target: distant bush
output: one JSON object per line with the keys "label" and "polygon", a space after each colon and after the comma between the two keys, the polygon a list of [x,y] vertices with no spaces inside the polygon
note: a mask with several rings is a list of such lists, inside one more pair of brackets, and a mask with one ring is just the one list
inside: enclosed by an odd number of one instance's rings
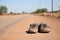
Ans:
{"label": "distant bush", "polygon": [[49,11],[45,8],[41,8],[43,9],[38,9],[37,8],[36,13],[43,13]]}

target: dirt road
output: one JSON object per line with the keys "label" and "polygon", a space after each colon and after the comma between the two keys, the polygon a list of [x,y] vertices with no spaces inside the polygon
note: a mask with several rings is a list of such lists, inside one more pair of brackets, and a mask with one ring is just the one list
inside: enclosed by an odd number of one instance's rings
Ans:
{"label": "dirt road", "polygon": [[[16,15],[16,16],[7,17],[7,16],[5,17],[5,16],[0,17],[0,18],[3,18],[3,19],[0,19],[3,20],[0,22],[0,25],[1,27],[0,28],[1,30],[3,30],[3,32],[2,31],[0,32],[0,40],[60,40],[60,21],[59,20],[56,20],[48,17],[45,17],[45,16],[35,16],[35,15],[30,15],[30,14],[19,16]],[[50,33],[46,33],[44,34],[44,33],[28,34],[26,33],[26,30],[28,30],[29,26],[30,23],[40,23],[42,22],[48,24],[51,27],[51,32]],[[2,25],[5,25],[5,23],[7,24],[8,23],[8,24],[10,24],[11,26],[8,26],[9,28],[7,28],[7,27],[5,28],[6,30],[4,30]],[[8,23],[9,21],[14,24],[13,25],[12,24]],[[16,21],[15,19],[18,19],[17,22]],[[11,20],[15,22],[11,22]],[[24,18],[21,20],[21,18]],[[8,21],[7,19],[9,19]],[[6,20],[5,22],[4,20]],[[20,17],[22,17],[20,18]],[[4,18],[5,18],[5,19]],[[20,20],[19,20],[20,19]],[[2,21],[3,21],[3,22]],[[7,23],[6,22],[7,22]],[[1,24],[2,23],[2,24]],[[5,27],[5,26],[4,26]],[[7,29],[6,28],[7,28]]]}

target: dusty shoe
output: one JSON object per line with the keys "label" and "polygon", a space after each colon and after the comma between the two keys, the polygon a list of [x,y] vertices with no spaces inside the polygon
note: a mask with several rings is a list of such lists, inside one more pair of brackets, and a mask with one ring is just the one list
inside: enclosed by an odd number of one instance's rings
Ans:
{"label": "dusty shoe", "polygon": [[49,33],[51,29],[47,24],[40,23],[42,24],[39,24],[38,28],[38,32],[41,33]]}
{"label": "dusty shoe", "polygon": [[48,27],[41,29],[41,32],[44,33],[49,33],[51,29]]}
{"label": "dusty shoe", "polygon": [[33,23],[35,24],[30,24],[30,26],[28,30],[28,31],[25,32],[29,33],[36,33],[38,30],[38,24]]}

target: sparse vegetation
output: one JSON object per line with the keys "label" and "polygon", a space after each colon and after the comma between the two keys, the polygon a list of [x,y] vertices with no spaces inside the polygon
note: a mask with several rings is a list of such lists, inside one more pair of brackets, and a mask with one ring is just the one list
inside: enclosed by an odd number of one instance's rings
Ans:
{"label": "sparse vegetation", "polygon": [[10,14],[13,14],[13,12],[10,12]]}

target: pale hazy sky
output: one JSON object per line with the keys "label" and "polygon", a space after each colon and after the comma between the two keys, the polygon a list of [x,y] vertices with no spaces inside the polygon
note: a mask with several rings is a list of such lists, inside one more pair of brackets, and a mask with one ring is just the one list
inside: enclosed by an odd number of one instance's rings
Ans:
{"label": "pale hazy sky", "polygon": [[[0,0],[0,6],[3,5],[7,6],[8,8],[8,12],[12,12],[10,11],[15,12],[23,12],[21,11],[30,12],[37,10],[35,9],[43,8],[47,8],[50,12],[51,10],[51,0]],[[60,0],[54,0],[54,10],[58,10],[60,8],[58,8],[60,5]]]}

